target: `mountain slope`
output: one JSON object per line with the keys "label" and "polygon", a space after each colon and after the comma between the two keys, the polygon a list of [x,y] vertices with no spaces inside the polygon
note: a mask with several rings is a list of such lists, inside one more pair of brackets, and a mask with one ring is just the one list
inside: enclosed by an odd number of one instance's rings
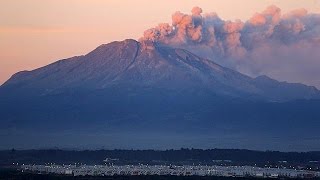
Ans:
{"label": "mountain slope", "polygon": [[316,150],[320,148],[319,136],[320,114],[318,110],[320,106],[319,91],[313,87],[276,81],[265,76],[252,78],[199,57],[183,49],[175,49],[146,41],[142,42],[131,40],[120,41],[100,46],[86,55],[65,59],[35,70],[20,72],[14,75],[4,84],[0,88],[0,143],[0,148],[46,148],[50,147],[93,148],[104,146],[108,148],[173,148],[188,147],[209,148],[213,147],[288,150]]}
{"label": "mountain slope", "polygon": [[222,67],[209,60],[201,58],[183,49],[175,49],[146,41],[140,43],[133,40],[126,40],[122,42],[114,42],[106,45],[102,45],[87,55],[58,61],[45,67],[30,71],[26,71],[18,73],[12,76],[1,88],[10,88],[12,90],[30,89],[37,91],[42,94],[50,94],[64,91],[64,89],[104,89],[113,86],[122,85],[127,86],[154,87],[158,88],[182,90],[191,88],[204,89],[213,93],[234,97],[262,99],[269,101],[282,101],[298,99],[307,99],[318,98],[320,93],[316,88],[298,84],[281,83],[271,79],[267,80],[262,78],[253,79],[230,69]]}

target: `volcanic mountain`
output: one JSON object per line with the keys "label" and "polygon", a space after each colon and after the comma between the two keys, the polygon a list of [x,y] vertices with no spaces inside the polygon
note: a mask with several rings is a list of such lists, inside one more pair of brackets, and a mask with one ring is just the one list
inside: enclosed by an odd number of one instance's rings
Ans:
{"label": "volcanic mountain", "polygon": [[17,91],[23,91],[24,94],[29,90],[40,95],[48,95],[58,93],[62,93],[66,90],[88,89],[97,90],[101,90],[119,86],[146,88],[153,88],[182,91],[185,90],[196,89],[226,96],[242,98],[256,98],[268,101],[282,101],[298,99],[306,99],[319,98],[320,93],[316,88],[299,84],[293,84],[282,82],[278,82],[265,76],[261,76],[254,79],[227,68],[222,67],[210,60],[201,58],[185,50],[172,48],[155,44],[153,42],[145,41],[140,43],[134,40],[127,40],[120,42],[113,42],[109,44],[102,45],[87,55],[61,60],[47,66],[31,71],[22,71],[12,76],[0,89],[9,89],[11,93]]}
{"label": "volcanic mountain", "polygon": [[[235,147],[262,148],[276,148],[278,144],[289,138],[296,137],[297,132],[303,130],[305,134],[292,143],[298,143],[303,149],[307,145],[313,148],[319,148],[318,138],[320,133],[313,131],[320,128],[320,113],[316,110],[319,105],[320,92],[313,87],[295,83],[278,82],[266,76],[252,78],[230,69],[221,66],[210,60],[202,58],[183,49],[174,48],[148,41],[125,40],[102,45],[86,55],[65,59],[35,70],[18,72],[0,87],[0,115],[1,119],[0,140],[5,143],[3,147],[13,146],[36,147],[38,142],[42,143],[44,147],[56,146],[67,147],[95,147],[99,146],[135,148],[171,148],[188,146],[207,147],[229,147],[231,142]],[[277,143],[269,146],[259,144],[262,139],[266,142]],[[289,143],[279,147],[284,149],[293,145]],[[312,140],[305,141],[306,136]],[[274,136],[279,139],[273,140]]]}

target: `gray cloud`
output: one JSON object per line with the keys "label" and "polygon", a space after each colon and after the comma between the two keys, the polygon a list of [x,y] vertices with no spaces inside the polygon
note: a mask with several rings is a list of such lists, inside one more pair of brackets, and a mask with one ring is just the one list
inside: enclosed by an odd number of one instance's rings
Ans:
{"label": "gray cloud", "polygon": [[230,67],[252,76],[256,76],[264,74],[280,80],[286,80],[292,82],[301,82],[320,87],[320,49],[320,14],[309,13],[304,9],[299,9],[283,14],[281,13],[281,9],[275,6],[269,6],[262,12],[254,14],[250,19],[244,22],[239,20],[231,21],[222,19],[215,13],[202,13],[202,9],[198,7],[194,7],[191,14],[185,14],[178,11],[172,15],[172,24],[164,23],[160,24],[156,27],[145,31],[143,37],[139,40],[149,40],[165,44],[172,46],[185,48],[199,55],[213,60],[225,66]]}

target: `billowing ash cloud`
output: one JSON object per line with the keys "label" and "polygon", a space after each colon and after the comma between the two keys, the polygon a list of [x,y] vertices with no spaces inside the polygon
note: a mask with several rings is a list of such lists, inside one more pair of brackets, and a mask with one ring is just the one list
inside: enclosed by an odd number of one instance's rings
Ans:
{"label": "billowing ash cloud", "polygon": [[195,7],[192,9],[191,14],[185,14],[178,11],[172,15],[172,24],[164,23],[160,24],[156,27],[145,31],[143,37],[139,40],[149,40],[177,47],[185,48],[199,55],[213,60],[221,64],[235,69],[252,76],[256,76],[264,74],[280,80],[285,80],[293,82],[301,82],[320,87],[320,14],[309,13],[304,9],[299,9],[283,14],[279,8],[275,6],[271,6],[266,8],[263,12],[254,14],[250,19],[245,22],[240,20],[232,21],[222,19],[215,13],[210,13],[204,14],[201,8]]}

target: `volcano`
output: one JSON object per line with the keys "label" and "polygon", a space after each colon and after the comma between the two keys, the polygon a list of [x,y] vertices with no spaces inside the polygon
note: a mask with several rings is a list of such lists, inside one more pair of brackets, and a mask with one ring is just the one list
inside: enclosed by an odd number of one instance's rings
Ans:
{"label": "volcano", "polygon": [[320,114],[317,109],[320,105],[320,92],[314,87],[296,83],[279,82],[266,76],[261,76],[253,78],[231,69],[220,66],[211,60],[202,58],[183,49],[174,48],[150,41],[137,41],[129,39],[119,42],[114,42],[100,46],[88,54],[61,60],[35,70],[18,72],[0,87],[0,133],[0,141],[5,142],[2,147],[37,148],[39,143],[44,147],[76,147],[145,148],[168,148],[191,147],[211,148],[215,147],[226,148],[287,149],[294,146],[299,150],[320,148],[319,143]]}

